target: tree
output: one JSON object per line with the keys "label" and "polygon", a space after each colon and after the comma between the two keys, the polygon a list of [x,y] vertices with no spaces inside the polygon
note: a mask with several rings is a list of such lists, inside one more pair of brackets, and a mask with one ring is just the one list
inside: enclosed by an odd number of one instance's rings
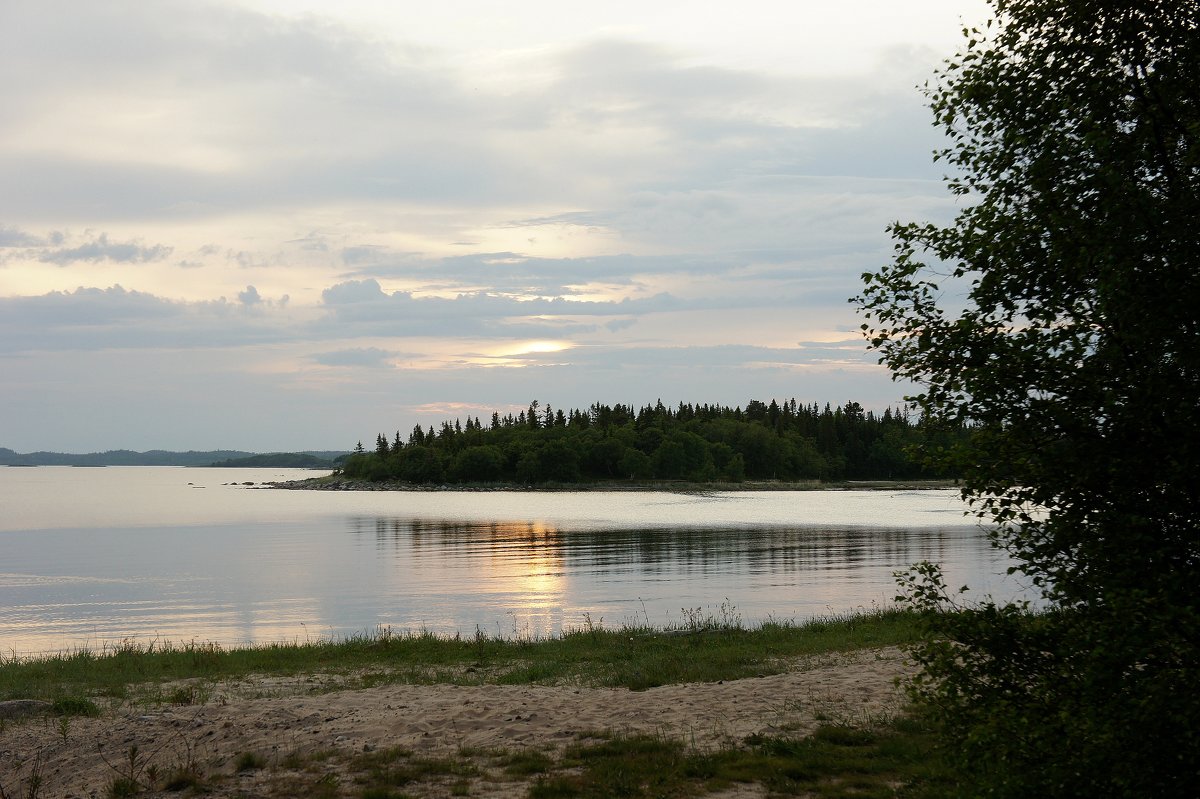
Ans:
{"label": "tree", "polygon": [[639,450],[629,446],[620,459],[619,468],[623,476],[627,476],[630,480],[651,478],[653,474],[653,467],[651,458]]}
{"label": "tree", "polygon": [[503,474],[504,460],[503,454],[499,448],[490,445],[468,447],[460,452],[454,459],[451,470],[455,480],[465,482],[485,482],[499,480]]}
{"label": "tree", "polygon": [[601,437],[598,433],[587,442],[583,460],[584,466],[590,477],[612,478],[620,475],[619,462],[626,449],[624,444],[618,439],[611,437]]}
{"label": "tree", "polygon": [[[936,637],[915,652],[923,670],[916,694],[939,709],[977,781],[974,793],[1004,796],[1190,796],[1200,767],[1200,524],[1200,500],[1194,487],[1200,447],[1200,3],[1171,1],[992,0],[996,18],[985,31],[967,30],[967,48],[941,70],[926,96],[950,144],[937,155],[954,169],[948,188],[966,205],[950,225],[894,224],[895,256],[891,264],[869,275],[857,303],[867,320],[863,331],[895,376],[920,386],[912,400],[930,425],[971,426],[974,435],[941,457],[962,471],[965,496],[1044,597],[1044,613],[986,603],[931,618]],[[910,597],[931,611],[951,605],[936,569],[926,565],[907,576]]]}
{"label": "tree", "polygon": [[[835,410],[828,406],[823,414],[816,404],[797,415],[795,402],[767,403],[752,401],[748,406],[763,418],[752,422],[738,408],[682,403],[674,411],[661,403],[646,407],[635,417],[633,407],[593,405],[589,411],[553,409],[553,424],[530,428],[528,418],[546,417],[544,409],[502,418],[493,413],[492,426],[486,430],[478,417],[442,421],[438,428],[415,425],[405,443],[397,433],[391,444],[379,433],[373,451],[357,450],[360,457],[347,461],[343,473],[352,478],[414,482],[475,481],[531,482],[654,478],[655,456],[663,479],[684,479],[701,482],[723,476],[728,479],[775,477],[784,480],[845,473],[851,479],[869,479],[875,466],[871,446],[887,432],[903,443],[927,433],[903,415],[876,417],[853,402]],[[901,447],[894,453],[897,476],[915,476],[921,472]],[[499,474],[493,474],[494,459],[477,452],[460,459],[465,450],[493,446],[502,454]],[[818,418],[826,429],[828,458],[817,451]],[[629,446],[640,450],[647,458],[624,464]],[[861,458],[847,459],[852,444],[863,451]],[[656,456],[665,441],[673,444]],[[940,436],[952,442],[954,434]],[[555,441],[556,449],[543,451]]]}
{"label": "tree", "polygon": [[576,482],[580,479],[579,456],[569,445],[561,440],[553,440],[546,444],[541,450],[538,457],[538,472],[542,480],[567,483]]}
{"label": "tree", "polygon": [[722,468],[722,476],[727,480],[734,482],[740,482],[744,479],[745,473],[745,463],[742,455],[739,453],[733,455]]}

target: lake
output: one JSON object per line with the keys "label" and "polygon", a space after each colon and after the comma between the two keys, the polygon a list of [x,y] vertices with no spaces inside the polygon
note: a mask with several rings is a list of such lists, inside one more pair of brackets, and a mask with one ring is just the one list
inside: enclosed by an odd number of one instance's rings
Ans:
{"label": "lake", "polygon": [[534,637],[592,624],[679,625],[694,616],[739,618],[746,624],[799,619],[888,605],[896,592],[893,572],[921,559],[943,563],[948,583],[1005,598],[1024,595],[1016,579],[1002,576],[1010,561],[993,548],[954,490],[751,492],[331,492],[274,490],[241,483],[307,478],[319,473],[295,470],[247,469],[0,467],[0,652],[7,656],[57,652],[85,646],[97,650],[125,639],[214,642],[229,645],[348,636],[380,629]]}

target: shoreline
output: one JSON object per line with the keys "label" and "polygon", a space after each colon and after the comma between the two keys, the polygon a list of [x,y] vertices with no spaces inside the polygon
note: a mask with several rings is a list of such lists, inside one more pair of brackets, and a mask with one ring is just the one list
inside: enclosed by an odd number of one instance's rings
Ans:
{"label": "shoreline", "polygon": [[[0,705],[42,705],[40,712],[0,723],[0,791],[24,796],[33,781],[45,796],[203,795],[223,799],[252,795],[346,797],[463,795],[512,799],[534,795],[547,780],[572,785],[584,777],[592,785],[582,795],[611,795],[612,773],[587,765],[605,760],[623,772],[644,760],[651,779],[668,757],[694,764],[730,762],[723,798],[760,797],[788,774],[803,773],[791,751],[798,746],[827,747],[849,735],[848,752],[922,735],[905,726],[908,701],[899,685],[914,669],[902,649],[919,635],[917,614],[893,611],[843,616],[796,625],[768,625],[752,629],[714,623],[684,630],[587,627],[553,639],[519,641],[387,634],[347,641],[229,651],[201,644],[133,649],[101,658],[78,654],[25,663],[0,662]],[[897,767],[918,782],[928,759],[923,755],[903,757],[878,776],[881,786],[895,785]],[[684,768],[661,796],[684,797],[707,793],[706,783]],[[813,785],[864,779],[859,768],[822,764]],[[803,781],[787,792],[814,795]],[[786,752],[768,763],[763,752]]]}
{"label": "shoreline", "polygon": [[[0,741],[12,762],[0,762],[3,789],[14,791],[27,786],[36,768],[40,795],[62,797],[120,795],[183,796],[200,794],[218,799],[252,796],[390,797],[463,795],[509,799],[529,796],[546,779],[572,780],[577,754],[620,750],[615,759],[622,771],[645,745],[697,757],[754,757],[753,741],[801,741],[830,728],[889,734],[888,723],[905,713],[906,701],[896,682],[912,672],[900,651],[888,648],[798,660],[780,674],[715,682],[668,685],[637,692],[622,688],[536,684],[459,686],[395,684],[323,691],[321,672],[288,681],[263,678],[211,685],[209,695],[194,701],[187,685],[172,687],[178,700],[148,707],[126,702],[94,716],[9,721]],[[762,797],[762,773],[726,797]],[[128,777],[138,787],[123,794],[114,789],[115,780]],[[703,785],[684,781],[674,796],[690,796]],[[405,793],[386,792],[398,774],[404,774]],[[512,766],[526,758],[536,760],[537,768],[526,771]],[[375,776],[378,762],[387,765],[382,779]],[[611,784],[599,777],[605,795]],[[377,794],[367,791],[378,780]]]}
{"label": "shoreline", "polygon": [[523,486],[511,483],[477,484],[416,484],[394,481],[375,482],[333,474],[319,477],[262,483],[255,486],[283,490],[351,491],[444,492],[629,492],[694,493],[737,492],[852,491],[893,491],[897,490],[912,491],[960,488],[960,482],[952,479],[924,480],[883,480],[824,482],[816,480],[791,482],[761,481],[692,483],[684,481],[654,481],[599,483],[550,483]]}

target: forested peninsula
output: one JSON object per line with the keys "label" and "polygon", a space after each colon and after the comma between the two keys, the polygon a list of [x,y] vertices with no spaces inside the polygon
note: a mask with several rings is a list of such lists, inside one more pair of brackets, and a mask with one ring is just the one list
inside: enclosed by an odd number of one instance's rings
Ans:
{"label": "forested peninsula", "polygon": [[866,411],[857,401],[838,407],[799,404],[793,399],[780,402],[749,401],[745,408],[681,403],[673,408],[660,403],[636,409],[631,406],[594,404],[586,410],[565,411],[535,402],[515,416],[494,414],[486,425],[477,417],[443,421],[439,429],[415,426],[407,438],[377,434],[373,452],[361,444],[342,466],[342,476],[351,479],[412,484],[471,484],[502,483],[524,485],[661,481],[716,482],[768,481],[923,480],[955,477],[945,466],[933,468],[912,453],[914,445],[949,444],[968,433],[964,430],[934,429],[911,418],[905,410]]}

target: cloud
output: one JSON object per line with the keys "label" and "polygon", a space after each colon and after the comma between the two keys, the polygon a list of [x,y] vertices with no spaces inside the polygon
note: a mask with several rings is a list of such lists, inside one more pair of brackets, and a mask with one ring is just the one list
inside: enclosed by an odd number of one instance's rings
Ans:
{"label": "cloud", "polygon": [[[181,408],[191,393],[213,406],[188,408],[219,425],[254,425],[294,431],[317,417],[351,443],[374,413],[391,420],[398,407],[441,407],[463,398],[500,405],[540,395],[562,405],[651,399],[745,401],[744,393],[867,400],[853,388],[887,383],[886,374],[862,372],[861,342],[790,344],[856,327],[845,298],[857,292],[860,273],[888,261],[891,247],[883,228],[893,219],[943,220],[956,210],[927,155],[940,143],[913,88],[939,57],[895,53],[879,64],[860,63],[855,74],[814,76],[718,64],[702,42],[635,40],[619,26],[517,49],[506,39],[455,51],[338,25],[314,16],[271,16],[229,2],[44,0],[5,6],[0,33],[0,73],[11,77],[0,115],[0,254],[8,297],[0,297],[0,356],[6,360],[4,414],[17,427],[59,430],[40,400],[56,386],[56,413],[91,421],[102,396],[117,397],[107,408]],[[562,339],[567,350],[511,357],[507,368],[494,368],[499,342]],[[92,287],[99,271],[126,286]],[[130,436],[144,414],[136,413],[121,431]],[[125,445],[114,428],[105,444]],[[203,362],[203,381],[186,370]],[[458,31],[437,40],[453,47]],[[385,368],[412,359],[417,368]]]}
{"label": "cloud", "polygon": [[667,293],[660,293],[649,297],[608,301],[573,300],[562,297],[520,299],[491,292],[464,292],[452,297],[427,296],[419,298],[409,291],[384,292],[376,279],[346,281],[325,289],[322,294],[324,304],[340,323],[398,322],[418,320],[427,323],[437,323],[438,333],[451,333],[453,326],[470,320],[475,322],[511,318],[633,315],[678,310],[689,306]]}
{"label": "cloud", "polygon": [[808,246],[706,254],[638,255],[629,254],[573,258],[543,258],[512,252],[494,252],[433,259],[408,253],[393,253],[384,247],[372,247],[373,259],[346,274],[359,279],[348,281],[348,290],[363,299],[381,300],[380,279],[397,279],[420,286],[419,291],[442,293],[487,285],[488,293],[520,299],[593,297],[599,294],[615,298],[643,296],[647,286],[684,279],[699,291],[710,291],[716,300],[729,300],[728,284],[761,284],[762,294],[781,301],[812,290],[815,281],[840,276],[840,289],[845,297],[852,293],[863,266],[883,259],[886,237],[881,230],[875,242],[856,242],[856,247],[813,244]]}
{"label": "cloud", "polygon": [[346,281],[325,289],[322,293],[322,301],[328,306],[337,306],[346,304],[378,301],[387,297],[377,280],[371,279],[358,281]]}
{"label": "cloud", "polygon": [[[737,332],[738,318],[762,321],[768,312],[787,317],[814,303],[798,290],[793,296],[769,284],[747,291],[715,290],[684,298],[667,292],[608,300],[511,296],[487,292],[462,292],[453,296],[418,296],[406,291],[386,292],[376,279],[342,281],[323,290],[321,307],[293,309],[286,294],[275,301],[264,297],[253,284],[237,293],[234,300],[176,301],[121,287],[78,289],[35,296],[0,298],[0,349],[9,352],[55,349],[93,350],[107,348],[254,346],[275,342],[324,344],[365,339],[439,338],[445,342],[552,338],[594,344],[622,340],[639,320],[658,320],[643,334],[685,341],[691,329],[709,338],[715,326],[733,325],[728,336],[735,341],[754,334]],[[371,347],[349,346],[336,351],[360,351]],[[817,289],[808,290],[823,302],[828,300]],[[834,293],[840,307],[845,301]]]}
{"label": "cloud", "polygon": [[107,261],[123,263],[143,263],[164,260],[174,251],[172,247],[163,245],[143,246],[136,242],[110,242],[106,233],[101,233],[99,236],[75,247],[55,249],[41,252],[36,256],[39,261],[56,264],[60,266],[80,261],[91,262]]}
{"label": "cloud", "polygon": [[[926,156],[935,140],[929,125],[893,124],[898,115],[913,116],[918,69],[881,65],[881,71],[854,77],[814,79],[696,64],[696,54],[648,42],[603,38],[535,51],[507,60],[508,74],[480,85],[479,76],[447,65],[445,52],[372,38],[311,18],[285,20],[224,5],[164,1],[155,3],[41,4],[18,7],[10,27],[26,32],[7,41],[0,58],[4,73],[28,76],[12,92],[9,141],[1,158],[0,212],[89,217],[99,208],[117,216],[196,219],[255,209],[349,202],[416,202],[465,209],[520,207],[588,209],[611,215],[639,191],[690,198],[687,213],[705,219],[733,211],[725,191],[732,181],[796,174],[934,176]],[[462,228],[452,240],[475,240]]]}
{"label": "cloud", "polygon": [[81,287],[71,291],[57,291],[35,296],[0,297],[0,353],[63,351],[91,352],[108,349],[141,350],[155,348],[204,349],[229,346],[250,347],[266,343],[293,340],[306,336],[298,325],[285,315],[258,312],[244,306],[220,300],[188,303],[174,301],[116,285],[108,288]]}
{"label": "cloud", "polygon": [[584,292],[583,286],[596,284],[631,286],[638,275],[675,274],[705,275],[718,273],[737,264],[737,257],[688,255],[656,256],[617,255],[571,258],[544,258],[508,251],[475,253],[459,256],[434,258],[406,252],[394,252],[382,246],[367,247],[349,247],[355,254],[355,268],[348,275],[367,278],[406,278],[441,287],[486,285],[493,293],[523,296],[568,297]]}
{"label": "cloud", "polygon": [[115,324],[130,321],[165,318],[175,314],[176,307],[173,303],[147,293],[126,289],[118,284],[105,289],[81,287],[70,292],[51,292],[41,296],[0,298],[0,307],[4,310],[3,323],[6,327],[35,326],[41,319],[53,319],[78,327]]}
{"label": "cloud", "polygon": [[392,366],[392,361],[398,358],[406,357],[406,353],[395,352],[372,347],[365,348],[353,348],[319,353],[312,356],[312,360],[322,365],[340,367],[363,367],[380,368]]}
{"label": "cloud", "polygon": [[767,369],[788,371],[800,368],[875,368],[875,358],[867,353],[859,338],[837,342],[813,342],[792,347],[770,347],[747,344],[652,346],[621,346],[574,349],[562,355],[578,367],[658,369],[685,369],[698,366],[704,370],[756,370]]}
{"label": "cloud", "polygon": [[0,248],[29,247],[40,246],[44,244],[44,240],[26,232],[15,228],[0,227]]}

